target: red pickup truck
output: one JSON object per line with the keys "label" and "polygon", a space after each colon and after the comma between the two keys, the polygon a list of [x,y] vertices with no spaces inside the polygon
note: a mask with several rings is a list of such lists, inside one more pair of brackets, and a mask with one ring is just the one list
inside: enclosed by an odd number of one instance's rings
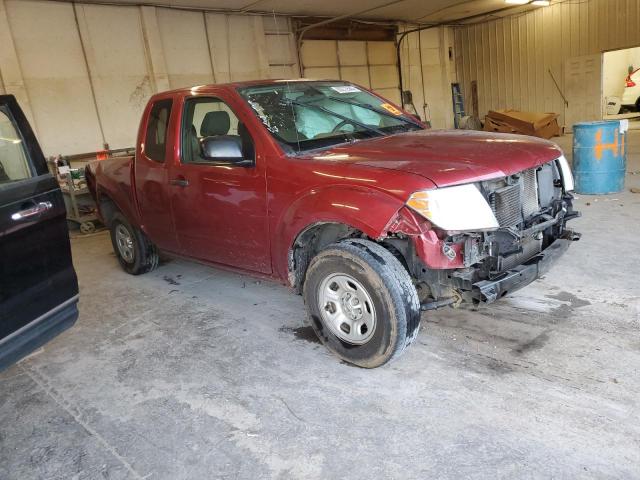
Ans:
{"label": "red pickup truck", "polygon": [[150,99],[140,123],[135,157],[98,161],[87,168],[87,177],[104,223],[110,228],[114,250],[124,270],[135,275],[157,268],[159,251],[278,280],[304,296],[312,328],[325,345],[344,360],[362,367],[377,367],[398,356],[417,336],[421,311],[450,305],[490,303],[538,278],[579,235],[565,228],[568,220],[579,215],[572,208],[573,179],[567,162],[556,144],[531,137],[464,131],[428,131],[425,125],[384,98],[346,81],[262,81],[193,87],[157,94]]}

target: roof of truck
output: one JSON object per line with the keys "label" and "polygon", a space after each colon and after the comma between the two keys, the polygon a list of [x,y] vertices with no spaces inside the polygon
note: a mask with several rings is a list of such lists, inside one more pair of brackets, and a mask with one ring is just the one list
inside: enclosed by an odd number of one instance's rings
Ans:
{"label": "roof of truck", "polygon": [[186,93],[196,91],[205,91],[209,88],[238,88],[261,85],[288,83],[308,82],[313,81],[341,81],[328,79],[324,80],[314,79],[298,78],[296,79],[271,79],[255,80],[236,82],[214,84],[196,85],[198,86],[186,87],[160,92],[161,94],[174,93]]}

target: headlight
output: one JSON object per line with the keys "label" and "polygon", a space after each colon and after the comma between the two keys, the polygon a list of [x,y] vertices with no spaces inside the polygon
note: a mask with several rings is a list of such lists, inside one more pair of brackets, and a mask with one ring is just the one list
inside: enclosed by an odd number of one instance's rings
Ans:
{"label": "headlight", "polygon": [[558,158],[558,162],[560,167],[564,188],[566,192],[574,191],[574,181],[571,169],[566,159],[563,155]]}
{"label": "headlight", "polygon": [[417,192],[411,195],[407,202],[408,206],[442,229],[448,231],[485,230],[498,228],[499,225],[489,205],[476,186],[472,184],[463,185]]}

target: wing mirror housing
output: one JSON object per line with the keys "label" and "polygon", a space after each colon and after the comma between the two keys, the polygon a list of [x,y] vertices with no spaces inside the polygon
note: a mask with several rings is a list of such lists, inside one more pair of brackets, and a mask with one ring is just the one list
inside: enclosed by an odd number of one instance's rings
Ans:
{"label": "wing mirror housing", "polygon": [[225,163],[237,166],[242,166],[246,167],[253,166],[254,162],[253,159],[246,159],[243,153],[241,145],[237,137],[224,135],[204,137],[200,142],[203,158],[209,161]]}

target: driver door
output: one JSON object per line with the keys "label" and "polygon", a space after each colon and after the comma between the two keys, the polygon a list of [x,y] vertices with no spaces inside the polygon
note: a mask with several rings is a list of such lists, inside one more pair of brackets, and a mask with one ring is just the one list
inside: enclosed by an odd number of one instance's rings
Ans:
{"label": "driver door", "polygon": [[[271,272],[268,231],[266,185],[266,170],[259,146],[225,97],[223,91],[216,97],[204,96],[186,97],[182,110],[181,135],[181,156],[173,162],[169,175],[173,219],[182,255],[206,261],[266,274]],[[240,144],[246,161],[242,166],[226,161],[215,160],[204,158],[200,144],[203,139],[212,136],[225,138]]]}

